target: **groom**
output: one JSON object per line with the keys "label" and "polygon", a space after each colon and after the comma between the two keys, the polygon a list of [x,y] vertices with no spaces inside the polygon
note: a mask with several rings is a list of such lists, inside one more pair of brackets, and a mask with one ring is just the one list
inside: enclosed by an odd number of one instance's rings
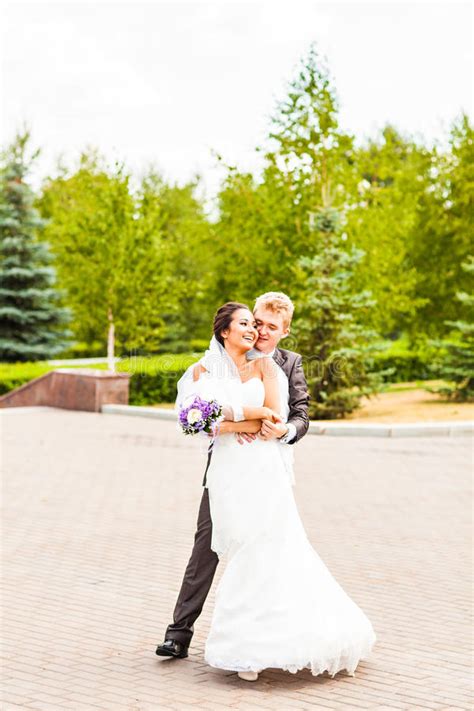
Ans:
{"label": "groom", "polygon": [[[294,308],[288,296],[279,292],[269,292],[257,298],[254,309],[254,315],[259,336],[254,347],[267,355],[271,355],[288,380],[288,397],[289,413],[287,422],[273,423],[265,419],[257,436],[266,440],[277,438],[284,444],[294,444],[307,433],[309,423],[308,414],[309,396],[302,366],[302,357],[296,353],[278,348],[279,341],[288,335]],[[200,506],[193,548],[185,573],[174,611],[174,622],[167,627],[164,644],[157,646],[156,655],[183,658],[188,656],[188,650],[194,631],[194,623],[200,614],[213,580],[219,558],[211,548],[212,524],[210,514],[208,488],[204,488]],[[223,421],[220,427],[221,432],[235,432],[241,443],[253,440],[256,436],[239,432],[239,422]],[[203,485],[205,486],[207,470],[211,455],[209,454]]]}

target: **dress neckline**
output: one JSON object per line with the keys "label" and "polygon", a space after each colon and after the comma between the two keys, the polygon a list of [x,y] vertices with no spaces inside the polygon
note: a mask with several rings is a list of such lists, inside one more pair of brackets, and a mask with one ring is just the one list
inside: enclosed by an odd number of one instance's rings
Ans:
{"label": "dress neckline", "polygon": [[263,383],[262,379],[257,376],[252,376],[251,378],[245,381],[241,381],[242,386],[243,385],[246,384],[251,381],[254,380],[258,380]]}

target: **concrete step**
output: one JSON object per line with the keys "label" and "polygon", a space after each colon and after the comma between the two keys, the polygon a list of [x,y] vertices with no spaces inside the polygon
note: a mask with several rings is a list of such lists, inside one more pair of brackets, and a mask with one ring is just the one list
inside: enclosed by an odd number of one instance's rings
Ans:
{"label": "concrete step", "polygon": [[[323,421],[311,421],[308,433],[316,435],[345,436],[399,437],[434,436],[450,436],[470,434],[474,433],[474,421],[417,422],[411,423],[361,423],[353,422],[327,423]],[[176,420],[176,412],[172,409],[153,407],[132,406],[113,404],[102,405],[101,411],[105,414],[115,414],[154,418],[160,420]]]}

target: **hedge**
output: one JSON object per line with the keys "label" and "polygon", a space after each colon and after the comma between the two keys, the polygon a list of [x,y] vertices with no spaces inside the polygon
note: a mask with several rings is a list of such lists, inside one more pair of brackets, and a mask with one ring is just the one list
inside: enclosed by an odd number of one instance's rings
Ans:
{"label": "hedge", "polygon": [[201,354],[196,352],[195,354],[180,354],[156,356],[151,358],[140,357],[128,359],[120,362],[117,367],[118,371],[131,373],[129,401],[131,405],[150,405],[174,402],[176,397],[176,384],[189,365],[198,360]]}

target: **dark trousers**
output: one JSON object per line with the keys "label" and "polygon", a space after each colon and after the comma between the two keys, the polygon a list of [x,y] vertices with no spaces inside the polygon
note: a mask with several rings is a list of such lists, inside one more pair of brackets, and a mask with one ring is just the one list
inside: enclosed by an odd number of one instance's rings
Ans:
{"label": "dark trousers", "polygon": [[210,513],[208,488],[204,488],[199,511],[193,549],[184,576],[173,615],[174,622],[166,629],[166,639],[172,639],[189,647],[194,631],[194,623],[200,614],[212,583],[219,559],[216,553],[211,549],[212,523]]}

